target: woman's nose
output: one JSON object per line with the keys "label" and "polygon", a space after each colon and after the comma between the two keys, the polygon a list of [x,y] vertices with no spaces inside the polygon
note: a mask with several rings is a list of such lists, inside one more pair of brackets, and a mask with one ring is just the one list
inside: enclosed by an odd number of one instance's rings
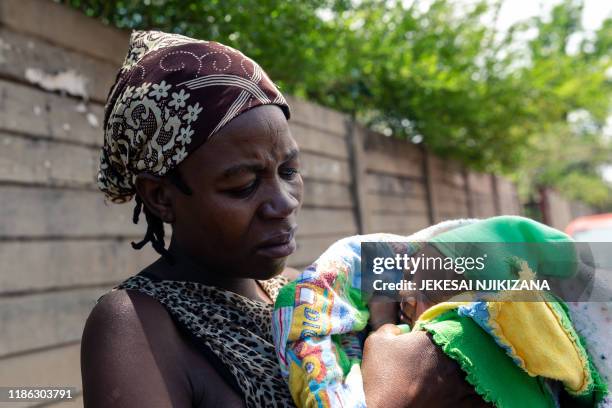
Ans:
{"label": "woman's nose", "polygon": [[295,189],[278,182],[275,183],[275,188],[270,189],[268,198],[262,205],[260,209],[261,214],[264,218],[271,219],[280,219],[289,217],[299,206],[300,203]]}

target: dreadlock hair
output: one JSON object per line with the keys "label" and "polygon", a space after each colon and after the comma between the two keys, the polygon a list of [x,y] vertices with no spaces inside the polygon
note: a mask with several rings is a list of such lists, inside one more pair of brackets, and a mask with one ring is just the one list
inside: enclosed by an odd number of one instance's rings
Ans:
{"label": "dreadlock hair", "polygon": [[[142,200],[140,196],[136,193],[135,198],[136,204],[133,213],[133,223],[138,225],[140,214],[144,211],[147,225],[147,229],[144,238],[139,242],[131,242],[131,246],[138,251],[150,242],[156,252],[166,259],[169,263],[174,264],[173,258],[169,251],[165,248],[164,231],[163,221],[159,217],[152,213]],[[192,191],[184,182],[177,168],[170,170],[167,176],[171,183],[175,185],[181,192],[187,195],[193,195]]]}

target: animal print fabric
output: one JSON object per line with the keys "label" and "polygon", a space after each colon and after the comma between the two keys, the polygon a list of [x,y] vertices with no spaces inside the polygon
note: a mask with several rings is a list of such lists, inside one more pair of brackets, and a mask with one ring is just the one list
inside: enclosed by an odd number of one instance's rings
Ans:
{"label": "animal print fabric", "polygon": [[[282,377],[275,353],[271,329],[272,305],[250,299],[232,292],[199,283],[167,280],[155,281],[143,276],[135,276],[128,279],[115,288],[136,291],[149,295],[161,303],[176,320],[219,358],[233,376],[242,392],[247,407],[295,407],[288,388]],[[287,281],[285,277],[277,277],[267,281],[258,281],[271,299],[275,300],[279,290]]]}

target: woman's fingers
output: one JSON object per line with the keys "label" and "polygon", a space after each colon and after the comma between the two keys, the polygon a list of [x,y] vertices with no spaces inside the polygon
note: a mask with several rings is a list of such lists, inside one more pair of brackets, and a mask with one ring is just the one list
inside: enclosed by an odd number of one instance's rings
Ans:
{"label": "woman's fingers", "polygon": [[396,336],[410,332],[410,326],[407,324],[401,324],[397,325],[393,324],[385,324],[381,326],[374,332],[370,335],[379,335],[387,337],[392,337]]}
{"label": "woman's fingers", "polygon": [[385,336],[396,336],[400,334],[400,330],[397,326],[397,325],[386,323],[388,324],[384,324],[377,329],[373,334]]}
{"label": "woman's fingers", "polygon": [[397,327],[400,331],[400,334],[406,334],[410,332],[411,330],[410,325],[406,324],[398,324]]}

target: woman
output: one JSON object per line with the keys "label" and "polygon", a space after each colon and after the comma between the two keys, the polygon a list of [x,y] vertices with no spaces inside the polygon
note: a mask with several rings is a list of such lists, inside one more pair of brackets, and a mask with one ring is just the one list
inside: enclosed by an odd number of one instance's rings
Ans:
{"label": "woman", "polygon": [[[278,368],[270,331],[271,308],[278,289],[284,282],[285,259],[295,250],[296,216],[302,201],[303,182],[299,173],[299,151],[286,123],[290,113],[284,98],[257,64],[239,52],[223,45],[160,32],[133,32],[128,55],[109,94],[104,121],[105,136],[98,181],[108,200],[125,203],[135,196],[134,222],[144,212],[148,226],[144,241],[132,245],[137,249],[150,242],[162,257],[100,299],[87,320],[82,342],[82,372],[85,407],[246,407],[293,406],[292,400]],[[368,406],[402,407],[408,393],[421,395],[422,406],[431,406],[431,400],[444,407],[447,387],[471,392],[456,364],[443,356],[426,335],[402,336],[394,325],[384,325],[367,339],[362,370]],[[165,248],[163,222],[173,225],[171,243]]]}

